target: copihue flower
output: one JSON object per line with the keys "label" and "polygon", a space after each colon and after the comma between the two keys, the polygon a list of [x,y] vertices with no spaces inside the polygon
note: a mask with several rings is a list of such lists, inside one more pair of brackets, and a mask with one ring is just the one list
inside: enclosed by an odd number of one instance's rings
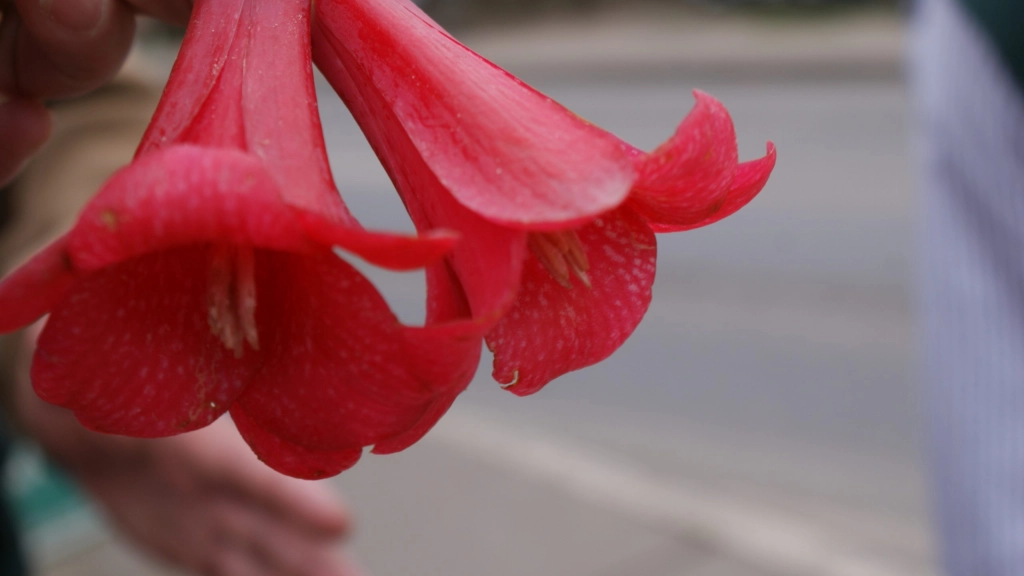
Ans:
{"label": "copihue flower", "polygon": [[11,331],[49,313],[32,365],[32,382],[41,398],[72,410],[82,423],[96,431],[141,437],[167,436],[203,427],[228,411],[257,455],[281,472],[310,479],[335,474],[352,465],[367,445],[383,453],[403,449],[427,431],[468,383],[479,361],[481,331],[457,295],[434,301],[426,327],[402,326],[374,287],[332,250],[338,246],[376,265],[398,270],[416,268],[440,259],[456,240],[444,231],[418,238],[369,232],[361,228],[342,203],[330,174],[317,113],[309,45],[310,5],[308,0],[197,0],[180,56],[158,109],[133,162],[112,177],[86,207],[72,230],[0,283],[0,331]]}
{"label": "copihue flower", "polygon": [[465,238],[441,263],[429,268],[431,298],[465,298],[475,318],[488,327],[487,344],[494,353],[493,377],[519,396],[534,393],[558,375],[596,363],[612,354],[636,328],[650,304],[656,261],[655,232],[681,231],[708,225],[741,209],[763,188],[776,160],[771,142],[764,158],[739,164],[733,123],[724,107],[710,96],[696,91],[696,105],[665,144],[647,154],[584,120],[460,44],[408,0],[320,0],[316,3],[313,37],[314,60],[349,107],[392,178],[418,230],[454,229]]}

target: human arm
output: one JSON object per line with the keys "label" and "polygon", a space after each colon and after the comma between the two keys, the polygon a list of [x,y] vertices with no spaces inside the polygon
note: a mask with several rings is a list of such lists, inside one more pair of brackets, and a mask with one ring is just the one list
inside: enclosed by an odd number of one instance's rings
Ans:
{"label": "human arm", "polygon": [[21,429],[33,437],[99,504],[112,522],[129,540],[166,562],[204,576],[354,576],[358,573],[337,546],[349,527],[349,516],[325,485],[306,482],[279,475],[258,461],[226,418],[202,430],[172,438],[144,440],[95,433],[83,428],[69,411],[44,403],[34,393],[28,379],[28,365],[36,330],[24,333],[15,367],[14,400]]}

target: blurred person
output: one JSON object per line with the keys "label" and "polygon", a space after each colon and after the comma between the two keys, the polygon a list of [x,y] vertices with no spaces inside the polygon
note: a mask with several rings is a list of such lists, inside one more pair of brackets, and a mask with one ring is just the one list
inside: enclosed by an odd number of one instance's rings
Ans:
{"label": "blurred person", "polygon": [[915,8],[912,48],[915,96],[922,128],[921,157],[923,206],[922,251],[923,372],[928,400],[934,492],[944,564],[949,576],[1019,576],[1024,574],[1024,2],[1017,0],[920,0]]}
{"label": "blurred person", "polygon": [[[352,576],[356,571],[337,551],[336,542],[348,529],[348,517],[338,501],[322,486],[281,476],[258,461],[226,418],[194,433],[158,440],[141,440],[94,433],[83,428],[69,411],[44,403],[33,392],[27,372],[39,326],[0,340],[0,390],[8,426],[30,436],[99,503],[116,526],[131,540],[158,557],[195,573],[222,576]],[[0,0],[0,186],[24,168],[13,184],[0,190],[0,271],[4,273],[71,225],[79,209],[111,173],[130,160],[159,98],[159,83],[148,80],[131,65],[110,83],[130,51],[138,11],[177,23],[187,22],[190,0]],[[0,575],[20,576],[28,571],[18,549],[17,535],[0,498]],[[55,105],[53,115],[39,102],[86,94]]]}

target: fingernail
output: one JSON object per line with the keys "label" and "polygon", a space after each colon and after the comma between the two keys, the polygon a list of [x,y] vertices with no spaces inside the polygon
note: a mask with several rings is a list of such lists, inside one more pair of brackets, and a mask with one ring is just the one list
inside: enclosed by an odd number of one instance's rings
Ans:
{"label": "fingernail", "polygon": [[41,6],[57,24],[71,31],[82,33],[92,31],[98,27],[102,19],[106,3],[102,0],[42,0]]}

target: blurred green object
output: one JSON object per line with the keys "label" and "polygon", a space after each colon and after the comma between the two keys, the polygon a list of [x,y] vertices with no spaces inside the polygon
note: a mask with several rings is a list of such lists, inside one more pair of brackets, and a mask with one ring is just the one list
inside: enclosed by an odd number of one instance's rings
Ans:
{"label": "blurred green object", "polygon": [[47,524],[57,522],[67,515],[83,508],[84,501],[73,483],[54,465],[47,460],[37,448],[24,444],[16,444],[10,453],[6,468],[5,483],[7,495],[15,521],[24,531],[29,532],[45,528]]}
{"label": "blurred green object", "polygon": [[11,517],[10,507],[7,501],[0,499],[0,574],[7,576],[26,576],[27,568],[22,548],[20,534]]}
{"label": "blurred green object", "polygon": [[988,33],[1021,88],[1024,89],[1024,3],[1019,0],[959,0],[968,9]]}
{"label": "blurred green object", "polygon": [[[36,446],[27,443],[17,442],[11,446],[2,478],[6,506],[18,529],[22,547],[28,558],[29,565],[40,571],[58,565],[79,554],[94,547],[108,537],[99,516],[68,476],[48,460]],[[8,571],[0,571],[0,576],[8,576]]]}

